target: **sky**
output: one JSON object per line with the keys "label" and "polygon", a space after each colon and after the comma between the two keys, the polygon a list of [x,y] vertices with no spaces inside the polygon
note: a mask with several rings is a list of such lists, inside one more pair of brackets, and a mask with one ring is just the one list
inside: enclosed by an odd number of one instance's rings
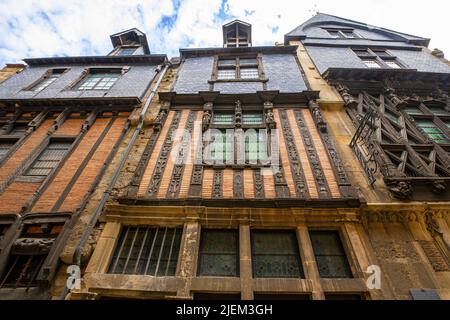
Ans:
{"label": "sky", "polygon": [[449,21],[450,1],[445,0],[259,0],[65,0],[0,0],[0,67],[6,63],[20,63],[23,58],[61,56],[96,55],[106,55],[112,50],[109,35],[135,27],[146,33],[151,53],[165,53],[170,57],[178,56],[179,48],[222,46],[221,25],[236,18],[252,23],[253,45],[272,45],[283,40],[283,36],[318,12],[334,15],[402,32],[432,39],[430,49],[439,48],[450,58]]}

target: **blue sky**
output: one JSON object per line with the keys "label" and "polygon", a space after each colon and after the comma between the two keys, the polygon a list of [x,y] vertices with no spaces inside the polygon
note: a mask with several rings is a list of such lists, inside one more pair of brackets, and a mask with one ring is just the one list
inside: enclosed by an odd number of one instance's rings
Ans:
{"label": "blue sky", "polygon": [[236,17],[253,24],[253,45],[272,45],[283,40],[283,35],[312,16],[317,11],[335,15],[415,35],[432,38],[430,49],[438,47],[450,57],[450,42],[448,37],[450,2],[439,0],[338,0],[164,0],[0,0],[0,64],[20,62],[22,58],[33,57],[91,55],[106,55],[111,49],[109,35],[131,28],[136,27],[147,34],[150,48],[153,53],[165,53],[172,57],[178,55],[178,48],[221,46],[221,25]]}

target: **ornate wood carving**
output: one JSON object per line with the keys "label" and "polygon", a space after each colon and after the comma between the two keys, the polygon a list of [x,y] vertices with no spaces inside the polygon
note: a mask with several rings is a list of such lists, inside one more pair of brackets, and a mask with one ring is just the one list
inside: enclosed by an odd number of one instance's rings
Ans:
{"label": "ornate wood carving", "polygon": [[296,148],[295,141],[287,118],[287,114],[285,110],[280,110],[280,118],[282,129],[286,143],[287,151],[290,160],[291,168],[293,174],[297,197],[300,198],[305,198],[309,197],[306,182],[297,149]]}
{"label": "ornate wood carving", "polygon": [[318,154],[313,143],[312,138],[304,119],[302,114],[300,110],[295,110],[294,112],[297,124],[300,129],[302,137],[308,157],[319,194],[320,198],[331,198],[331,194],[329,188],[324,172],[320,163]]}
{"label": "ornate wood carving", "polygon": [[352,108],[356,108],[356,107],[358,103],[354,98],[349,92],[349,90],[345,85],[341,84],[337,84],[337,86],[336,86],[338,91],[341,95],[344,101],[346,106]]}
{"label": "ornate wood carving", "polygon": [[265,123],[268,130],[269,132],[271,129],[275,129],[276,125],[276,124],[273,111],[273,103],[269,102],[265,102],[264,105],[265,115],[264,113],[265,119]]}
{"label": "ornate wood carving", "polygon": [[235,127],[237,128],[241,128],[242,126],[242,108],[240,100],[237,100],[235,104]]}
{"label": "ornate wood carving", "polygon": [[263,177],[261,173],[261,169],[254,169],[253,172],[253,179],[254,197],[257,199],[261,199],[265,198],[264,186],[264,182]]}
{"label": "ornate wood carving", "polygon": [[[181,145],[178,151],[176,160],[171,179],[169,185],[167,193],[167,198],[176,198],[179,193],[185,166],[189,152],[190,140],[187,138],[191,138],[194,126],[194,122],[196,114],[193,110],[189,114],[183,135]],[[188,137],[184,136],[184,133],[189,133]]]}
{"label": "ornate wood carving", "polygon": [[181,112],[177,111],[171,123],[164,142],[152,176],[148,191],[148,195],[150,198],[155,197],[158,191],[165,168],[167,164],[168,158],[169,157],[173,142],[173,135],[179,124],[180,119],[181,115]]}
{"label": "ornate wood carving", "polygon": [[201,195],[202,184],[203,176],[203,165],[194,165],[193,168],[190,184],[189,193],[189,197],[200,197]]}
{"label": "ornate wood carving", "polygon": [[243,170],[234,170],[233,185],[233,194],[234,198],[236,198],[240,199],[244,198],[244,194],[243,190],[244,186],[243,177]]}
{"label": "ornate wood carving", "polygon": [[319,105],[314,101],[310,101],[309,104],[309,108],[313,116],[314,121],[319,131],[324,133],[327,132],[328,128],[327,129],[327,124],[323,118],[322,114],[321,113]]}
{"label": "ornate wood carving", "polygon": [[168,111],[164,109],[162,109],[158,114],[154,122],[154,124],[153,129],[156,131],[160,131],[167,117]]}
{"label": "ornate wood carving", "polygon": [[222,190],[223,188],[223,170],[219,169],[215,169],[217,170],[214,170],[213,179],[213,183],[212,198],[218,199],[216,198],[222,198],[223,194]]}

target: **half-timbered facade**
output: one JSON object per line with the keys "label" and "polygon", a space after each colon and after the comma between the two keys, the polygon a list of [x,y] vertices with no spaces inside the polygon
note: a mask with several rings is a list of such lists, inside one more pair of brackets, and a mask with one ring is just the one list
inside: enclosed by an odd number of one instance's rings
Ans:
{"label": "half-timbered facade", "polygon": [[[47,299],[52,296],[51,287],[60,264],[60,256],[73,229],[90,196],[96,189],[130,129],[130,116],[144,99],[157,73],[157,66],[165,62],[165,55],[150,55],[145,38],[138,30],[133,29],[111,37],[115,50],[107,56],[59,57],[24,59],[28,67],[0,84],[0,224],[1,229],[0,254],[0,299]],[[119,54],[125,45],[136,47],[136,54]]]}
{"label": "half-timbered facade", "polygon": [[449,299],[450,260],[449,223],[450,136],[449,123],[450,116],[449,91],[450,68],[443,56],[437,57],[428,50],[429,39],[410,35],[346,19],[324,14],[318,14],[285,35],[285,44],[299,44],[298,54],[313,89],[321,90],[320,104],[324,118],[329,123],[330,133],[339,140],[338,149],[344,160],[351,181],[362,193],[367,202],[361,209],[362,222],[368,234],[374,253],[394,297],[401,299],[421,298],[425,297]]}

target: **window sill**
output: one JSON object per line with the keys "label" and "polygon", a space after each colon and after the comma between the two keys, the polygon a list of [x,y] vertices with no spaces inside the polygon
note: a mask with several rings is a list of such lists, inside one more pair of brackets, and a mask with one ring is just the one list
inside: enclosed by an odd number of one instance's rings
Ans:
{"label": "window sill", "polygon": [[256,79],[228,79],[208,80],[209,85],[210,84],[219,83],[224,83],[235,82],[239,83],[246,82],[260,82],[264,83],[269,81],[269,79],[267,78],[261,79],[257,78],[259,79],[254,78]]}

